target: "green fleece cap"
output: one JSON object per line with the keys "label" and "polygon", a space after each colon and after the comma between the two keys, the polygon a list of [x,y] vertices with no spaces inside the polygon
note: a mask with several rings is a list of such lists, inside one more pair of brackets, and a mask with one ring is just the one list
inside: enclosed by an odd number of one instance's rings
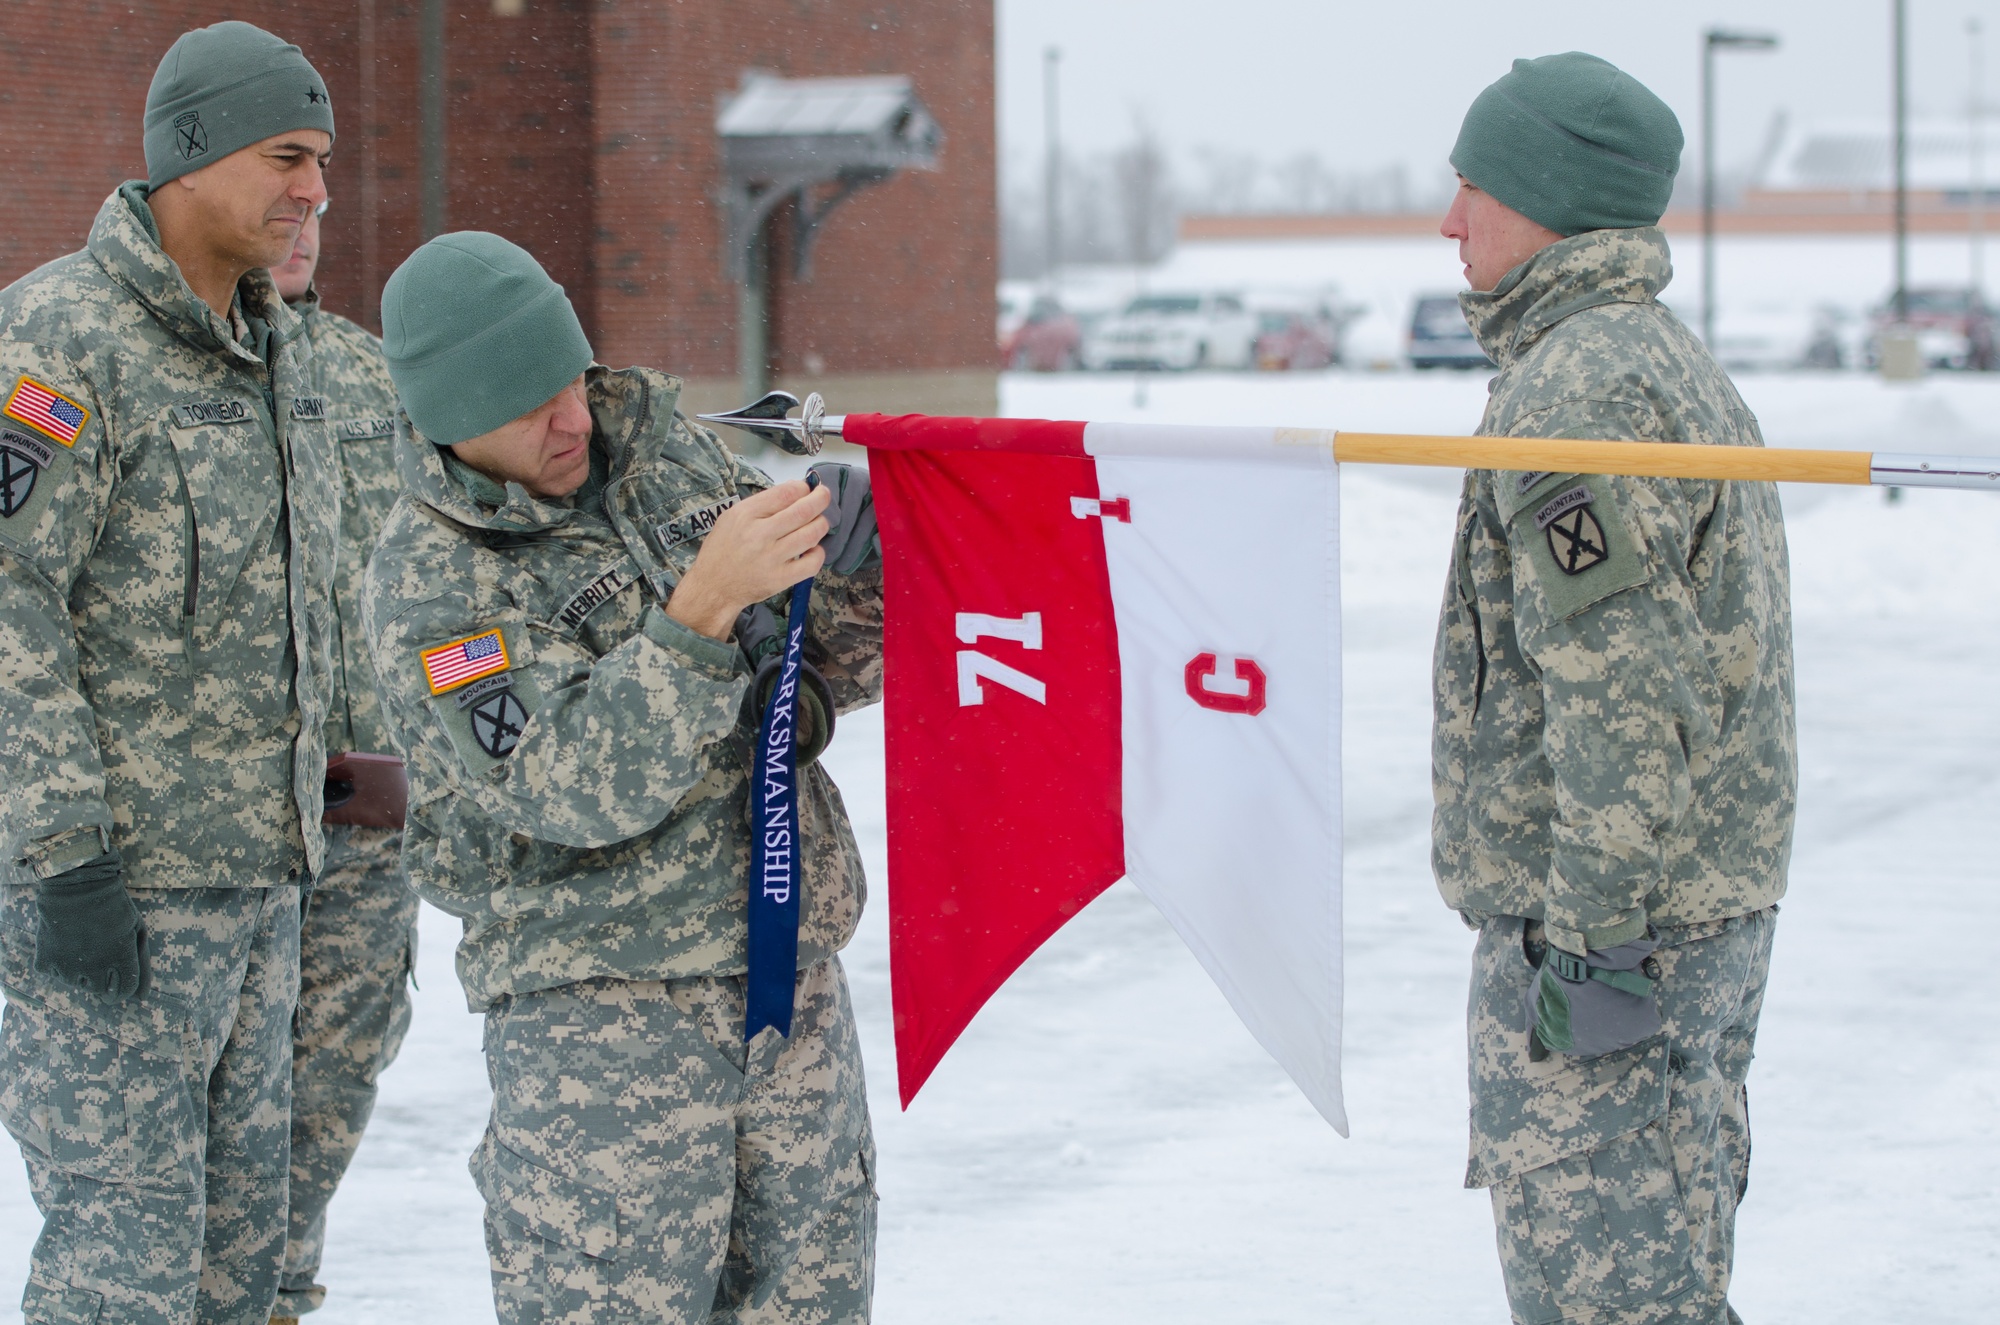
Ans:
{"label": "green fleece cap", "polygon": [[144,152],[151,189],[272,136],[299,129],[319,129],[333,136],[334,120],[325,82],[298,48],[247,22],[227,21],[181,34],[162,59],[151,82],[144,113]]}
{"label": "green fleece cap", "polygon": [[1608,62],[1580,51],[1515,61],[1510,72],[1481,92],[1467,112],[1449,162],[1465,180],[1536,223],[1567,236],[1598,229],[1656,225],[1668,206],[1685,138],[1673,110],[1643,85]]}
{"label": "green fleece cap", "polygon": [[593,351],[565,292],[526,250],[492,233],[469,231],[441,235],[418,248],[390,277],[382,293],[383,350],[402,404],[417,430],[433,443],[450,446],[491,431],[550,401],[592,363]]}

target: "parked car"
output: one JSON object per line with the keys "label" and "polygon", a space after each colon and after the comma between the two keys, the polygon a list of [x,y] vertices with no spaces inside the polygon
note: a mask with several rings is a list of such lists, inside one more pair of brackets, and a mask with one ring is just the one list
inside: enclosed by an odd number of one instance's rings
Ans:
{"label": "parked car", "polygon": [[[1916,334],[1920,356],[1931,368],[1990,371],[2000,364],[1995,345],[1995,315],[1980,291],[1969,287],[1919,287],[1908,289],[1906,321]],[[1871,312],[1871,330],[1865,350],[1867,367],[1879,367],[1881,333],[1897,319],[1893,297]]]}
{"label": "parked car", "polygon": [[1407,340],[1409,362],[1415,369],[1429,369],[1441,367],[1463,369],[1490,368],[1495,366],[1479,345],[1465,319],[1457,297],[1449,294],[1426,294],[1418,297],[1414,305]]}
{"label": "parked car", "polygon": [[1020,287],[1025,283],[1014,281],[1007,281],[999,283],[996,300],[996,344],[1003,353],[1010,339],[1025,320],[1030,298]]}
{"label": "parked car", "polygon": [[1073,370],[1081,365],[1082,328],[1077,318],[1068,313],[1054,297],[1045,295],[1035,300],[1026,317],[1002,345],[1002,361],[1009,369],[1047,372]]}
{"label": "parked car", "polygon": [[1263,370],[1305,370],[1326,368],[1339,360],[1339,325],[1321,309],[1266,308],[1258,312],[1258,333],[1255,345],[1256,366]]}
{"label": "parked car", "polygon": [[1714,345],[1709,346],[1718,363],[1731,372],[1782,371],[1806,368],[1838,368],[1844,365],[1845,352],[1830,310],[1767,307],[1747,309],[1723,306],[1717,310]]}
{"label": "parked car", "polygon": [[1237,294],[1164,293],[1141,295],[1130,301],[1120,313],[1101,322],[1083,339],[1083,366],[1095,370],[1185,370],[1201,368],[1252,368],[1258,323]]}

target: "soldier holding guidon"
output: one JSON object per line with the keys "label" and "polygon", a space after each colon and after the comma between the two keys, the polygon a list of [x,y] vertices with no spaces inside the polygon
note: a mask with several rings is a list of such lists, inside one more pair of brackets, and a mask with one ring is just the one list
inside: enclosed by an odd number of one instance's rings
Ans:
{"label": "soldier holding guidon", "polygon": [[[328,796],[326,860],[301,919],[299,996],[293,1023],[290,1204],[284,1274],[273,1317],[274,1325],[320,1307],[327,1291],[316,1281],[325,1244],[327,1207],[355,1153],[376,1101],[378,1077],[398,1054],[412,1015],[408,983],[413,971],[419,902],[402,875],[400,825],[358,821],[341,799],[356,792],[336,767]],[[326,420],[338,456],[341,487],[340,549],[331,610],[333,699],[324,734],[330,757],[389,751],[361,616],[362,582],[373,544],[401,488],[392,446],[398,404],[379,341],[353,322],[321,308],[314,280],[319,264],[323,204],[308,218],[289,259],[271,271],[278,292],[301,319],[313,351],[309,369],[326,404]]]}
{"label": "soldier holding guidon", "polygon": [[[1787,554],[1778,497],[1772,484],[1472,470],[1465,481],[1435,657],[1433,865],[1445,900],[1478,929],[1470,1010],[1471,1186],[1490,1188],[1513,1319],[1526,1325],[1722,1325],[1739,1319],[1728,1303],[1735,1210],[1746,1189],[1750,1151],[1746,1083],[1792,838],[1796,769]],[[1462,182],[1442,233],[1458,241],[1471,291],[1460,297],[1476,336],[1499,366],[1481,434],[1760,447],[1758,424],[1708,350],[1656,299],[1672,272],[1660,229],[1683,143],[1674,114],[1642,85],[1598,58],[1575,53],[1521,61],[1473,102],[1451,158]]]}
{"label": "soldier holding guidon", "polygon": [[746,1040],[747,907],[753,852],[747,808],[758,707],[747,647],[760,655],[791,585],[815,582],[807,653],[823,676],[800,720],[801,741],[823,746],[834,712],[875,701],[881,681],[881,575],[863,474],[825,466],[823,487],[769,481],[676,411],[679,380],[648,369],[598,366],[568,299],[529,254],[496,236],[468,231],[427,242],[392,277],[383,294],[384,346],[408,420],[395,442],[407,492],[390,516],[368,573],[364,607],[390,735],[408,762],[411,795],[404,856],[414,888],[465,923],[456,963],[472,1009],[482,1011],[494,1112],[471,1165],[484,1199],[496,1305],[502,1322],[677,1321],[850,1322],[868,1319],[873,1269],[872,1142],[852,1013],[839,958],[864,901],[861,862],[836,788],[816,764],[802,770],[797,793],[803,876],[796,969],[777,972],[793,1013],[789,1038],[768,1025]]}
{"label": "soldier holding guidon", "polygon": [[291,1036],[301,885],[322,867],[321,808],[339,480],[303,325],[275,291],[266,269],[284,261],[324,190],[335,125],[324,82],[299,50],[248,24],[229,22],[183,34],[162,58],[145,102],[146,180],[123,183],[102,205],[85,246],[0,291],[0,976],[7,998],[0,1055],[0,1117],[21,1145],[43,1224],[22,1305],[25,1321],[189,1321],[265,1325],[284,1255]]}

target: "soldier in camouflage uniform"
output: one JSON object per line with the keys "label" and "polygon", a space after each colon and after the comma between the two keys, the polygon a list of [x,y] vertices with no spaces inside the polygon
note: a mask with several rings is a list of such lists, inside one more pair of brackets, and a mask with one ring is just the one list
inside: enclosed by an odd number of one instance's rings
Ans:
{"label": "soldier in camouflage uniform", "polygon": [[263,1322],[279,1285],[286,1209],[291,1009],[296,985],[300,884],[322,865],[321,807],[339,479],[301,322],[279,299],[264,268],[283,259],[323,191],[334,126],[324,84],[298,49],[244,23],[185,33],[163,58],[146,103],[147,180],[125,183],[103,203],[85,247],[0,291],[0,796],[0,974],[7,1000],[0,1040],[0,1117],[21,1145],[43,1223],[22,1305],[26,1321]]}
{"label": "soldier in camouflage uniform", "polygon": [[[484,1011],[494,1113],[471,1167],[484,1198],[497,1308],[502,1322],[729,1321],[831,1325],[868,1319],[873,1269],[872,1139],[848,991],[838,957],[863,907],[862,865],[837,789],[816,764],[799,779],[804,891],[792,1031],[745,1038],[746,904],[752,850],[746,808],[755,721],[744,700],[752,676],[730,630],[738,612],[815,573],[828,527],[823,491],[770,482],[676,412],[680,381],[652,370],[597,367],[566,298],[522,249],[474,232],[432,240],[393,276],[384,294],[385,345],[408,419],[396,442],[408,492],[389,518],[368,574],[365,611],[391,735],[407,761],[412,791],[404,860],[418,893],[465,923],[456,963],[471,1008]],[[875,702],[880,688],[881,578],[846,549],[818,570],[809,644],[840,710]]]}
{"label": "soldier in camouflage uniform", "polygon": [[[1747,1076],[1791,842],[1796,765],[1786,545],[1772,484],[1476,471],[1467,473],[1436,649],[1433,860],[1444,899],[1478,930],[1470,1009],[1471,1155],[1466,1185],[1491,1189],[1506,1287],[1516,1322],[1717,1325],[1739,1319],[1727,1302],[1735,1211],[1748,1183]],[[1473,105],[1452,158],[1463,184],[1442,233],[1458,240],[1473,292],[1460,296],[1473,331],[1500,368],[1479,431],[1499,435],[1761,446],[1757,422],[1706,349],[1655,299],[1672,272],[1657,220],[1666,205],[1682,139],[1671,110],[1605,62],[1575,54],[1521,62]]]}
{"label": "soldier in camouflage uniform", "polygon": [[[400,829],[329,823],[326,864],[308,897],[300,935],[300,989],[293,1027],[290,1214],[284,1274],[272,1321],[277,1325],[321,1306],[327,1290],[316,1282],[324,1247],[328,1204],[357,1149],[375,1103],[379,1075],[396,1057],[411,1020],[409,982],[413,971],[419,901],[402,874]],[[378,340],[353,322],[322,309],[313,281],[320,256],[321,209],[307,220],[290,260],[271,272],[278,291],[303,321],[313,349],[311,369],[324,399],[341,471],[341,543],[334,589],[334,696],[325,736],[328,753],[389,751],[361,618],[361,584],[374,541],[401,488],[392,453],[397,399]]]}

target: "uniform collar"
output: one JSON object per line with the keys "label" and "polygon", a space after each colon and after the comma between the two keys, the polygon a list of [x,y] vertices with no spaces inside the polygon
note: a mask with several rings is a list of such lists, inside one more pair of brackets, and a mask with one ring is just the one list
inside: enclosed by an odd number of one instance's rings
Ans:
{"label": "uniform collar", "polygon": [[[263,366],[263,360],[240,340],[230,318],[217,316],[189,287],[175,262],[162,249],[144,181],[127,181],[105,200],[92,226],[87,248],[95,261],[175,335],[204,351],[229,355],[248,365]],[[302,320],[278,297],[267,271],[254,268],[237,283],[236,307],[245,317],[261,319],[271,330],[273,350],[293,340],[303,328]]]}
{"label": "uniform collar", "polygon": [[[537,499],[517,482],[503,485],[463,464],[447,449],[433,444],[416,431],[405,414],[400,420],[395,444],[397,464],[405,486],[419,501],[460,525],[506,533],[538,533],[567,525],[579,512],[571,502]],[[607,476],[600,493],[626,473],[658,458],[666,442],[681,385],[679,378],[645,368],[614,370],[596,364],[586,371],[586,392],[594,423],[592,448],[601,448]]]}
{"label": "uniform collar", "polygon": [[1462,292],[1458,299],[1480,347],[1503,369],[1558,322],[1585,309],[1612,303],[1651,303],[1672,278],[1670,251],[1664,233],[1657,227],[1587,231],[1549,245],[1509,272],[1491,292]]}

